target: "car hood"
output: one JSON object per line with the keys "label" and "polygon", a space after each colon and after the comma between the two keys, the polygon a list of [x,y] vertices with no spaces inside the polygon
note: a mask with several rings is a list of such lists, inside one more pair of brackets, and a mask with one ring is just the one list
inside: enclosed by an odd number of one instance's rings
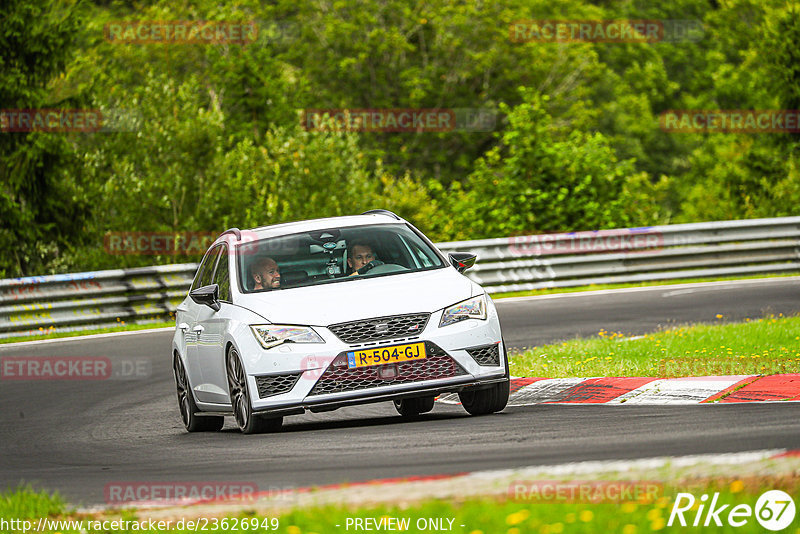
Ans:
{"label": "car hood", "polygon": [[277,324],[298,324],[320,326],[366,318],[418,312],[433,312],[482,292],[479,286],[450,267],[430,271],[357,279],[323,285],[240,295],[236,300],[236,304],[246,308]]}

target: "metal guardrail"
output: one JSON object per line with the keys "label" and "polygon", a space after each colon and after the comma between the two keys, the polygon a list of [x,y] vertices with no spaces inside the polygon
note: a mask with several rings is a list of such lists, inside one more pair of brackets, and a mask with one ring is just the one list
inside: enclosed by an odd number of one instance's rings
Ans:
{"label": "metal guardrail", "polygon": [[69,331],[117,326],[122,323],[150,323],[168,321],[177,306],[184,298],[198,265],[192,263],[140,268],[124,269],[0,280],[0,338],[37,335],[50,331]]}
{"label": "metal guardrail", "polygon": [[467,274],[491,293],[580,286],[584,285],[634,282],[688,278],[765,274],[800,271],[800,217],[779,218],[683,224],[639,228],[526,236],[445,243],[437,244],[442,251],[461,249],[477,253],[480,261]]}
{"label": "metal guardrail", "polygon": [[[477,253],[479,262],[466,274],[492,293],[599,284],[742,275],[800,272],[800,217],[701,223],[513,237],[442,243],[436,245],[445,253],[458,250]],[[169,320],[188,289],[197,266],[193,263],[162,266],[0,280],[0,338],[37,335],[47,331],[66,331],[113,326],[123,323],[151,323]]]}

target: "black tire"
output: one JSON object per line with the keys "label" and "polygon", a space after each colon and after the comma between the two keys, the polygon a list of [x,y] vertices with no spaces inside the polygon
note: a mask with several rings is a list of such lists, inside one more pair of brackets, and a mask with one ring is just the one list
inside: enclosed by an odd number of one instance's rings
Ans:
{"label": "black tire", "polygon": [[463,406],[468,413],[472,415],[483,415],[502,411],[506,406],[508,402],[510,389],[510,380],[504,380],[504,381],[483,389],[472,389],[459,392],[459,398]]}
{"label": "black tire", "polygon": [[408,398],[393,400],[395,408],[399,414],[405,417],[414,417],[424,413],[430,412],[434,406],[435,396],[428,396],[424,397]]}
{"label": "black tire", "polygon": [[179,409],[184,426],[188,432],[197,432],[218,431],[223,427],[224,421],[224,416],[201,416],[195,415],[199,410],[193,398],[192,392],[184,366],[180,357],[175,353],[173,363],[173,369],[176,385]]}
{"label": "black tire", "polygon": [[502,411],[507,405],[510,393],[510,373],[506,345],[504,339],[502,340],[503,350],[503,357],[506,369],[505,376],[505,381],[494,385],[489,388],[474,390],[466,390],[459,393],[459,398],[463,406],[468,413],[472,415],[483,415]]}
{"label": "black tire", "polygon": [[226,371],[232,408],[237,425],[243,434],[253,434],[276,431],[280,429],[283,421],[283,417],[266,417],[253,414],[245,373],[237,351],[232,346],[227,353],[226,362]]}

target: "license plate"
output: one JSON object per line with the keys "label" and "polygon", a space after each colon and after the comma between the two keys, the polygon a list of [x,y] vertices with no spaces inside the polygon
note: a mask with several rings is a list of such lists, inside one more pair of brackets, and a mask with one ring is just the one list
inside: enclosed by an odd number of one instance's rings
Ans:
{"label": "license plate", "polygon": [[426,359],[425,346],[424,342],[415,343],[384,347],[380,347],[354,351],[347,353],[348,359],[348,367],[351,368],[363,367],[415,360]]}

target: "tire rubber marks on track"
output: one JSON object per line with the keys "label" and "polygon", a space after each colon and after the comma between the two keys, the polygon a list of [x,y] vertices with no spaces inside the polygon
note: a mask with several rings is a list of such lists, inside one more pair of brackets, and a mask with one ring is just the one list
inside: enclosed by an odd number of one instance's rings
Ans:
{"label": "tire rubber marks on track", "polygon": [[512,378],[510,381],[510,394],[514,394],[522,388],[540,380],[546,380],[543,378]]}
{"label": "tire rubber marks on track", "polygon": [[[714,376],[677,378],[629,377],[559,378],[511,378],[509,406],[524,406],[540,404],[648,404],[652,405],[667,404],[694,404],[706,402],[717,402],[800,401],[800,374],[764,376],[752,375]],[[445,394],[438,399],[441,403],[458,404],[458,394]]]}
{"label": "tire rubber marks on track", "polygon": [[607,378],[589,378],[569,388],[559,395],[560,399],[557,401],[552,400],[547,402],[576,403],[604,403],[612,401],[625,394],[656,380],[655,378],[637,377],[609,377]]}
{"label": "tire rubber marks on track", "polygon": [[746,385],[720,400],[721,403],[740,402],[746,402],[800,400],[800,374],[786,374],[782,375],[772,375],[763,377]]}
{"label": "tire rubber marks on track", "polygon": [[648,404],[697,404],[746,379],[751,377],[747,375],[737,375],[733,376],[719,376],[695,377],[655,380],[620,396],[611,403]]}
{"label": "tire rubber marks on track", "polygon": [[[630,377],[559,378],[511,378],[509,406],[526,406],[540,404],[648,404],[652,405],[675,404],[691,404],[714,402],[726,403],[739,402],[800,401],[800,374],[787,374],[765,376],[751,375],[713,376],[676,378]],[[458,394],[450,393],[439,396],[438,401],[447,404],[459,404]]]}
{"label": "tire rubber marks on track", "polygon": [[567,392],[586,380],[586,378],[557,378],[555,379],[549,379],[539,380],[529,385],[522,387],[517,393],[510,396],[508,406],[521,406],[551,402],[562,402]]}

